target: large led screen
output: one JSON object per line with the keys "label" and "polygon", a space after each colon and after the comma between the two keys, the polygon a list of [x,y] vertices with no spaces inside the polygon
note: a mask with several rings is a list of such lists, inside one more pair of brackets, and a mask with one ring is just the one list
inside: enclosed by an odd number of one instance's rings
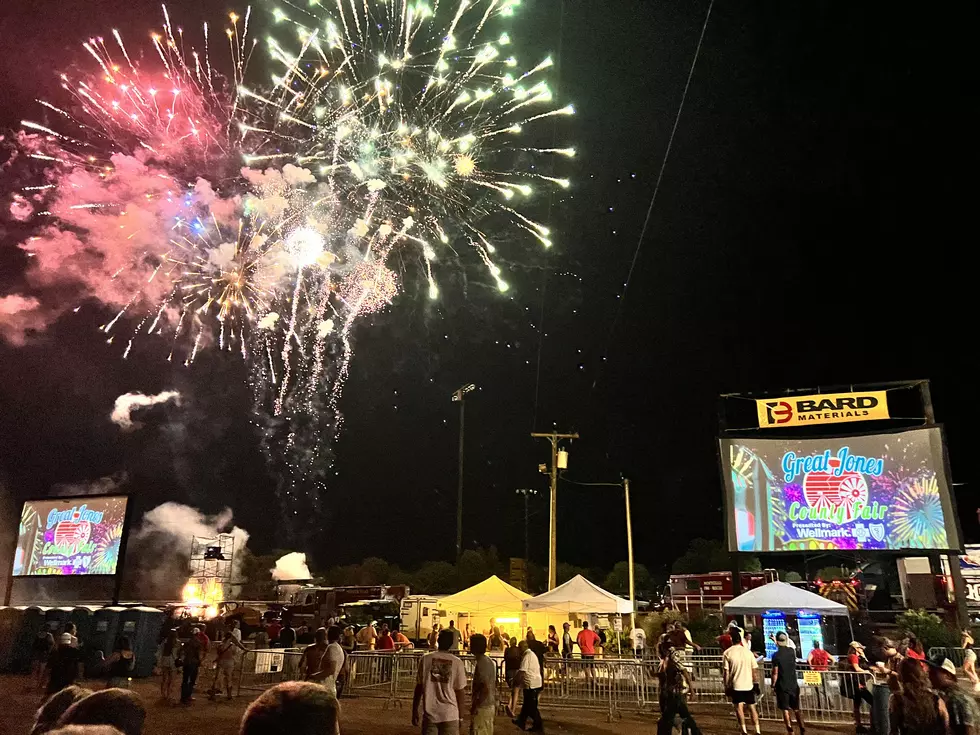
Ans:
{"label": "large led screen", "polygon": [[734,551],[794,551],[832,549],[857,550],[948,550],[961,548],[945,470],[942,431],[936,426],[898,432],[858,436],[791,439],[720,438],[722,468],[727,496],[729,548]]}
{"label": "large led screen", "polygon": [[127,500],[126,496],[89,496],[28,501],[24,503],[12,571],[15,576],[77,575],[115,575],[125,523]]}

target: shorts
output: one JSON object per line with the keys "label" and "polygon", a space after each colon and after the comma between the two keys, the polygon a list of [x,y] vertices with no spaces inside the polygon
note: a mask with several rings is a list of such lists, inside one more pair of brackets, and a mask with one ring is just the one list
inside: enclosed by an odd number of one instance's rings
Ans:
{"label": "shorts", "polygon": [[800,707],[800,694],[799,690],[789,692],[781,690],[777,688],[775,692],[777,708],[781,710],[798,710]]}
{"label": "shorts", "polygon": [[217,667],[221,672],[225,672],[229,673],[233,672],[236,663],[235,659],[231,659],[227,660],[218,660]]}
{"label": "shorts", "polygon": [[756,705],[756,695],[754,690],[740,691],[735,690],[731,692],[731,702],[736,705],[741,704],[752,705]]}
{"label": "shorts", "polygon": [[459,721],[455,720],[437,723],[429,721],[428,717],[423,717],[422,724],[422,735],[459,735]]}
{"label": "shorts", "polygon": [[592,660],[595,658],[595,654],[581,654],[581,658],[584,660]]}
{"label": "shorts", "polygon": [[495,711],[495,707],[484,707],[477,709],[475,714],[471,717],[470,724],[470,735],[493,735],[494,727]]}

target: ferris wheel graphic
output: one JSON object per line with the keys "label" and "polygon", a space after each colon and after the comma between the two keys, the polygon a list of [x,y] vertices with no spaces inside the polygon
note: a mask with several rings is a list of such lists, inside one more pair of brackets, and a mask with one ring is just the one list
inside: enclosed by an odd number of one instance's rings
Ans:
{"label": "ferris wheel graphic", "polygon": [[803,483],[804,496],[809,506],[816,510],[828,510],[836,512],[842,511],[841,522],[849,522],[855,519],[856,515],[855,509],[857,505],[866,506],[868,501],[869,489],[867,482],[862,474],[857,472],[844,472],[836,477],[835,472],[841,461],[837,459],[831,459],[829,471],[823,472],[812,472],[805,475]]}

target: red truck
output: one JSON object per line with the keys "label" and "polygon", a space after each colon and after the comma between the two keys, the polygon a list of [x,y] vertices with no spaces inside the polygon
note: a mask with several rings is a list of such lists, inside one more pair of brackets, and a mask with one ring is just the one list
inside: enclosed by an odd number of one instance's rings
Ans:
{"label": "red truck", "polygon": [[[691,574],[671,575],[665,602],[667,607],[684,612],[699,610],[720,612],[724,604],[734,598],[731,572],[709,572],[700,574]],[[740,572],[741,593],[764,585],[767,581],[766,574],[762,572]]]}

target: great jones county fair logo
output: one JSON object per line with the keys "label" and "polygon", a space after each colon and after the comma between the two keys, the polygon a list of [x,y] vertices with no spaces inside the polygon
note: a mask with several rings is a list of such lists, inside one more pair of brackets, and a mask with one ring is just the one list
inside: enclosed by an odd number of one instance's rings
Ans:
{"label": "great jones county fair logo", "polygon": [[869,488],[864,475],[879,477],[883,472],[884,459],[851,454],[849,447],[843,446],[834,456],[829,449],[820,454],[801,457],[792,452],[784,454],[781,464],[786,484],[803,474],[802,488],[806,505],[794,501],[789,507],[788,513],[790,521],[828,521],[838,525],[858,519],[867,520],[882,520],[888,507],[875,502],[869,504]]}

